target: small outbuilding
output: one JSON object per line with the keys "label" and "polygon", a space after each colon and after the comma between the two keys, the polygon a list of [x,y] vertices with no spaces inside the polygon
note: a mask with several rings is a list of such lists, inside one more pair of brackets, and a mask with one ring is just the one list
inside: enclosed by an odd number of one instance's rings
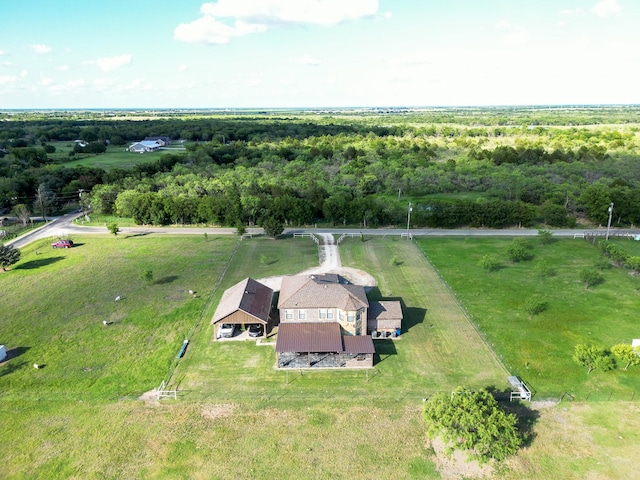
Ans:
{"label": "small outbuilding", "polygon": [[223,294],[211,322],[214,326],[215,338],[219,337],[217,335],[220,324],[242,325],[260,324],[263,326],[262,331],[262,337],[266,337],[268,328],[273,297],[273,290],[259,282],[250,278],[246,279],[227,289]]}
{"label": "small outbuilding", "polygon": [[401,305],[400,301],[369,301],[367,328],[368,332],[374,338],[378,338],[395,337],[400,335],[403,317]]}

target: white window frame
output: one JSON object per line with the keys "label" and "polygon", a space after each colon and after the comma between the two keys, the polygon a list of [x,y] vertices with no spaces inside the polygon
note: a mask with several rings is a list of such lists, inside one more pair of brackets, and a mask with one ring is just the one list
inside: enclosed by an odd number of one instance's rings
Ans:
{"label": "white window frame", "polygon": [[306,314],[306,310],[302,309],[298,311],[298,319],[301,320],[306,320],[307,316]]}
{"label": "white window frame", "polygon": [[293,318],[293,311],[291,310],[286,309],[285,312],[285,319],[288,320],[292,320]]}
{"label": "white window frame", "polygon": [[327,309],[319,309],[318,312],[318,319],[326,319],[327,317]]}

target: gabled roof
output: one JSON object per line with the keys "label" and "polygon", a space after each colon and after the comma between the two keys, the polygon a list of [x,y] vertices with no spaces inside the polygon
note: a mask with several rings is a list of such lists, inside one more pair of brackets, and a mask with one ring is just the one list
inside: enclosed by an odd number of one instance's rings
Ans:
{"label": "gabled roof", "polygon": [[272,289],[250,278],[248,278],[225,290],[212,319],[212,324],[219,322],[236,311],[240,310],[248,314],[265,323],[268,322],[271,306],[273,294]]}
{"label": "gabled roof", "polygon": [[368,316],[368,320],[389,320],[402,319],[403,315],[400,301],[371,301],[369,305]]}
{"label": "gabled roof", "polygon": [[361,286],[340,282],[340,276],[328,274],[328,275],[294,276],[283,277],[279,298],[278,308],[339,308],[346,311],[354,311],[369,305],[364,288]]}

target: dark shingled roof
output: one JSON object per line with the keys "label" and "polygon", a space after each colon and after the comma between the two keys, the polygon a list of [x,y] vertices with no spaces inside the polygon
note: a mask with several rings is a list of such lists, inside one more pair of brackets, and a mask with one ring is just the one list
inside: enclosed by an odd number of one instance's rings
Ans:
{"label": "dark shingled roof", "polygon": [[276,352],[280,353],[289,352],[327,352],[363,354],[375,353],[373,342],[370,336],[342,336],[340,327],[337,322],[310,322],[308,323],[283,323],[279,324],[276,348]]}
{"label": "dark shingled roof", "polygon": [[371,354],[375,353],[375,350],[371,336],[368,335],[364,336],[343,336],[344,352],[354,354]]}
{"label": "dark shingled roof", "polygon": [[241,310],[246,313],[265,323],[268,322],[272,301],[273,293],[272,289],[250,278],[248,278],[226,290],[221,299],[212,320],[213,324],[217,323],[238,310]]}
{"label": "dark shingled roof", "polygon": [[289,308],[339,308],[346,311],[352,311],[368,307],[368,302],[364,288],[357,285],[340,283],[338,275],[326,274],[328,275],[294,276],[283,276],[278,305],[278,309]]}

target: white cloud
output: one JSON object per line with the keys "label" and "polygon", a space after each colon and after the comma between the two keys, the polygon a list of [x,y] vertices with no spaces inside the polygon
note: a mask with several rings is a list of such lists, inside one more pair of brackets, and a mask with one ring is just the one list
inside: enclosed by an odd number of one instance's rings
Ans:
{"label": "white cloud", "polygon": [[17,81],[17,77],[13,76],[0,76],[0,85],[5,85],[9,84],[14,83]]}
{"label": "white cloud", "polygon": [[177,69],[178,72],[184,72],[188,70],[188,69],[187,65],[183,64],[182,64],[178,66]]}
{"label": "white cloud", "polygon": [[67,65],[62,65],[57,68],[58,71],[67,71],[69,70],[69,66]]}
{"label": "white cloud", "polygon": [[181,24],[174,30],[174,39],[190,43],[215,44],[219,45],[229,43],[231,38],[244,36],[253,33],[260,33],[267,30],[266,25],[252,24],[248,24],[237,20],[232,27],[218,21],[214,17],[206,16],[188,24]]}
{"label": "white cloud", "polygon": [[1,48],[0,51],[0,55],[4,55],[5,53]]}
{"label": "white cloud", "polygon": [[55,84],[49,87],[48,91],[53,94],[63,94],[67,93],[76,94],[85,86],[85,81],[82,77],[78,79],[72,80],[64,84]]}
{"label": "white cloud", "polygon": [[269,27],[288,24],[333,26],[346,21],[375,16],[378,10],[378,0],[281,0],[220,0],[216,2],[204,3],[201,8],[202,17],[190,23],[179,24],[174,31],[174,39],[187,42],[210,44],[227,44],[232,38],[266,31]]}
{"label": "white cloud", "polygon": [[45,86],[51,85],[54,81],[51,77],[42,77],[40,81],[40,85]]}
{"label": "white cloud", "polygon": [[504,32],[503,39],[506,44],[511,45],[521,45],[527,42],[529,38],[529,32],[523,26],[510,24],[507,20],[501,20],[496,24],[496,28]]}
{"label": "white cloud", "polygon": [[591,11],[597,15],[601,17],[605,17],[609,16],[613,14],[618,14],[621,12],[621,8],[617,0],[602,0],[593,7]]}
{"label": "white cloud", "polygon": [[270,24],[295,23],[325,25],[330,26],[346,21],[373,16],[378,12],[378,0],[297,0],[293,1],[289,0],[219,0],[218,2],[204,3],[201,8],[203,14],[215,17],[232,17],[250,23]]}
{"label": "white cloud", "polygon": [[294,63],[302,65],[317,66],[321,64],[321,61],[307,54],[303,55],[299,57],[293,58],[290,60]]}
{"label": "white cloud", "polygon": [[571,10],[573,9],[564,9],[559,12],[560,17],[561,16],[581,16],[585,15],[586,12],[582,9],[578,8],[578,9]]}
{"label": "white cloud", "polygon": [[22,70],[20,74],[20,77],[23,78],[27,77],[28,73],[28,71],[26,70]]}
{"label": "white cloud", "polygon": [[83,62],[85,64],[94,64],[98,66],[103,72],[109,72],[131,63],[132,59],[132,55],[128,54],[124,54],[116,56],[100,58],[96,60],[92,60]]}
{"label": "white cloud", "polygon": [[49,53],[53,50],[49,46],[42,44],[35,44],[30,47],[34,50],[33,51],[39,54],[44,54]]}
{"label": "white cloud", "polygon": [[4,67],[9,67],[13,65],[11,62],[7,61],[3,61],[0,65],[2,65]]}

